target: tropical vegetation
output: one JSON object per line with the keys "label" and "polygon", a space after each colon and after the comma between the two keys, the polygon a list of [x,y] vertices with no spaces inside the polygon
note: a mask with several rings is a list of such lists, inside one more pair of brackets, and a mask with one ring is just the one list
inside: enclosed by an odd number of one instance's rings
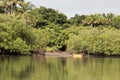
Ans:
{"label": "tropical vegetation", "polygon": [[81,52],[97,54],[105,54],[109,55],[116,54],[120,54],[120,15],[116,15],[112,13],[104,14],[97,14],[83,15],[75,14],[75,16],[68,19],[66,15],[56,10],[51,8],[47,8],[42,6],[38,8],[29,2],[25,2],[24,0],[0,0],[0,54],[30,54],[38,50],[47,51],[60,51],[77,52]]}

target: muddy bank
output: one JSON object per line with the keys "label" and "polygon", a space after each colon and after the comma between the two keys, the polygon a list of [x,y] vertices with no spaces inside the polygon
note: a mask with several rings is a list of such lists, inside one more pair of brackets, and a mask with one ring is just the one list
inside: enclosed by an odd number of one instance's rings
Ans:
{"label": "muddy bank", "polygon": [[43,55],[47,56],[51,56],[64,57],[71,57],[72,55],[72,54],[65,52],[45,52],[45,54]]}
{"label": "muddy bank", "polygon": [[32,56],[49,56],[62,57],[71,57],[73,55],[71,53],[65,52],[47,52],[41,51],[43,52],[36,53],[32,53]]}
{"label": "muddy bank", "polygon": [[[62,57],[72,57],[73,56],[73,52],[60,51],[56,52],[48,52],[40,50],[36,50],[38,51],[31,53],[31,56],[49,56]],[[80,52],[76,53],[76,55],[79,54],[77,55],[82,54],[83,57],[93,57],[98,58],[111,57],[120,57],[120,54],[113,54],[109,55],[102,53],[91,53],[83,52]]]}
{"label": "muddy bank", "polygon": [[[86,57],[91,58],[89,57],[94,58],[107,58],[105,57],[114,58],[120,58],[120,54],[110,54],[112,55],[101,54],[87,53],[78,53],[80,54],[76,54],[76,56],[82,55],[82,57],[88,58]],[[64,57],[73,57],[73,53],[67,52],[46,52],[45,51],[44,56],[51,56]]]}

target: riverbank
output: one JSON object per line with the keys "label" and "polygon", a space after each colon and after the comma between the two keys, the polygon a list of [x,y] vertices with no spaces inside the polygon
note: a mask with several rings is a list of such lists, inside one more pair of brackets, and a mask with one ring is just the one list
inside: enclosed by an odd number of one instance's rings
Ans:
{"label": "riverbank", "polygon": [[[39,50],[35,52],[31,52],[30,54],[22,54],[14,52],[15,53],[3,52],[5,53],[0,53],[1,56],[43,56],[56,57],[73,57],[74,55],[73,54],[75,53],[71,52],[62,51],[52,52],[48,52],[40,50]],[[111,54],[109,55],[101,53],[76,53],[75,56],[81,56],[86,58],[87,57],[91,57],[100,58],[111,57],[109,58],[116,57],[120,58],[120,54]]]}
{"label": "riverbank", "polygon": [[31,56],[49,56],[62,57],[72,57],[72,54],[68,52],[41,52],[37,53],[32,53]]}
{"label": "riverbank", "polygon": [[[37,53],[34,53],[30,56],[47,56],[60,57],[73,57],[74,56],[73,54],[75,53],[69,52],[41,52]],[[113,54],[109,55],[100,53],[76,53],[75,55],[77,56],[81,56],[86,58],[89,57],[102,58],[109,57],[113,58],[111,57],[120,57],[120,55],[118,54]]]}

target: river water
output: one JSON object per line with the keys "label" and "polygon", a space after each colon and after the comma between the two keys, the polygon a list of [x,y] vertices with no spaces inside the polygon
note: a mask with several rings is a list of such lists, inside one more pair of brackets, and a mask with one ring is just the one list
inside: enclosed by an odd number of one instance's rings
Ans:
{"label": "river water", "polygon": [[66,57],[29,57],[31,56],[26,57],[6,56],[7,57],[3,56],[5,57],[0,57],[0,80],[120,80],[120,58],[81,58],[83,59],[69,57],[65,58]]}

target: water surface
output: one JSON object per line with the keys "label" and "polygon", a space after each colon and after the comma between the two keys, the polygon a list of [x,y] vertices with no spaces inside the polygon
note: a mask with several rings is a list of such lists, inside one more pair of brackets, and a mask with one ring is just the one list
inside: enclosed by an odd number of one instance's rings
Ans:
{"label": "water surface", "polygon": [[18,57],[12,56],[14,57],[0,57],[0,80],[120,80],[120,59],[118,58],[87,58],[79,59],[71,58],[53,57]]}

